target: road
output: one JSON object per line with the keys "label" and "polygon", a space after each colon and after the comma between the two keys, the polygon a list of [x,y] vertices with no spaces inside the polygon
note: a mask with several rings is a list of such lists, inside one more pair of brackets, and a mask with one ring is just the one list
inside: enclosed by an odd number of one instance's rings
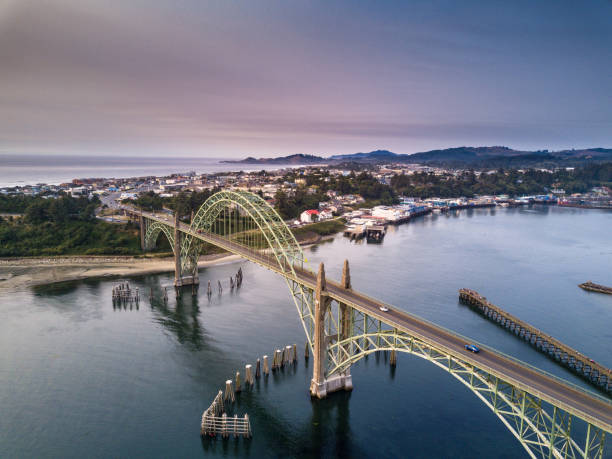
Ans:
{"label": "road", "polygon": [[[337,283],[327,279],[327,288],[329,296],[339,302],[344,303],[401,331],[418,338],[441,351],[486,371],[501,379],[573,414],[612,434],[612,402],[603,400],[503,355],[491,348],[483,347],[480,353],[474,354],[465,350],[466,339],[443,328],[353,290],[344,289]],[[266,268],[298,282],[312,289],[316,288],[316,273],[305,269],[295,269],[296,277],[283,271],[274,257],[250,249],[217,235],[192,231],[189,226],[181,223],[179,229],[199,239],[216,245],[257,263]],[[173,220],[169,217],[162,217],[143,212],[144,216],[174,226]],[[383,305],[390,310],[384,312],[379,309]]]}

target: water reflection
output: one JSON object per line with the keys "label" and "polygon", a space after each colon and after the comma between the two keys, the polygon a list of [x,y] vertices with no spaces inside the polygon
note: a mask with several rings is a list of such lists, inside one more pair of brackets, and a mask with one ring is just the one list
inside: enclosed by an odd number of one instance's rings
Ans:
{"label": "water reflection", "polygon": [[[199,303],[199,298],[197,295],[193,296],[184,287],[184,292],[182,296],[174,300],[174,308],[170,308],[171,300],[165,301],[162,294],[154,295],[150,300],[150,305],[153,312],[155,322],[161,325],[168,331],[175,335],[180,344],[188,344],[194,350],[198,351],[203,349],[204,339],[204,333],[198,318],[200,312]],[[163,288],[157,285],[156,292],[163,292]]]}
{"label": "water reflection", "polygon": [[79,287],[83,281],[65,281],[51,284],[35,286],[32,287],[32,290],[36,296],[43,298],[55,298],[69,295],[75,292]]}

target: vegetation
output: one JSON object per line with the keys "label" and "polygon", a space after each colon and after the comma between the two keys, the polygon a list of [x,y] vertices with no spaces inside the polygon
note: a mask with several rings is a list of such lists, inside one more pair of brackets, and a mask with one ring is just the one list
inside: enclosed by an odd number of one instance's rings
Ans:
{"label": "vegetation", "polygon": [[293,232],[298,242],[303,243],[301,242],[316,241],[321,236],[331,235],[343,230],[346,222],[342,219],[334,219],[315,223],[292,229]]}
{"label": "vegetation", "polygon": [[287,181],[291,182],[303,180],[304,182],[291,195],[279,190],[275,196],[276,208],[284,219],[297,218],[304,210],[317,208],[319,202],[330,200],[327,191],[334,191],[344,195],[349,194],[358,194],[375,205],[383,204],[388,205],[398,202],[395,191],[388,185],[382,183],[366,170],[356,175],[353,170],[348,176],[336,176],[330,175],[328,170],[318,169],[307,175],[301,176],[299,171],[293,171],[284,176],[281,181]]}
{"label": "vegetation", "polygon": [[477,174],[473,171],[467,171],[456,175],[449,173],[441,175],[423,172],[410,175],[399,175],[391,178],[391,185],[396,192],[406,195],[424,198],[431,197],[470,197],[477,195],[507,194],[513,196],[545,193],[554,188],[562,188],[568,193],[585,192],[595,186],[608,185],[612,184],[612,163],[588,165],[574,170],[563,169],[552,173],[544,171],[531,169],[523,172],[500,169],[492,173],[484,173]]}
{"label": "vegetation", "polygon": [[207,199],[213,194],[221,190],[217,188],[210,190],[206,190],[199,192],[183,191],[172,197],[161,197],[152,191],[140,194],[137,199],[128,201],[133,205],[144,210],[154,211],[158,211],[164,208],[174,210],[178,209],[180,215],[190,215],[191,211],[196,212]]}
{"label": "vegetation", "polygon": [[[24,217],[18,220],[4,219],[0,221],[0,256],[31,256],[85,254],[89,255],[110,254],[136,254],[140,253],[138,231],[134,226],[112,224],[96,219],[94,213],[95,209],[100,203],[96,197],[91,201],[85,197],[74,198],[67,195],[55,199],[39,197],[29,198],[27,207],[23,209]],[[22,196],[5,197],[5,202],[15,199],[14,203],[8,202],[7,205],[14,209],[22,205]]]}
{"label": "vegetation", "polygon": [[292,229],[292,231],[296,237],[308,233],[314,233],[318,235],[324,236],[334,234],[344,229],[344,226],[346,222],[343,218],[337,218],[339,219],[334,219],[315,223]]}
{"label": "vegetation", "polygon": [[284,219],[291,219],[298,218],[301,213],[308,209],[317,209],[319,202],[330,200],[326,194],[320,192],[310,193],[303,187],[299,187],[293,195],[289,195],[282,190],[278,190],[275,196],[275,206],[280,215]]}
{"label": "vegetation", "polygon": [[0,194],[0,213],[13,213],[20,214],[24,213],[27,207],[37,198],[33,196],[21,195],[23,194],[9,196]]}

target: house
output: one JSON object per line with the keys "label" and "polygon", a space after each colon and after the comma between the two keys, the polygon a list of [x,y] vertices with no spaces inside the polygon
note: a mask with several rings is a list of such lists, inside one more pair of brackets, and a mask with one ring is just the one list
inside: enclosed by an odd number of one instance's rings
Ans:
{"label": "house", "polygon": [[329,209],[324,209],[323,211],[322,209],[319,215],[320,220],[327,220],[333,218],[333,214],[331,210]]}
{"label": "house", "polygon": [[308,223],[315,222],[318,220],[319,216],[319,212],[318,210],[310,209],[311,210],[306,210],[300,214],[300,221],[304,223]]}

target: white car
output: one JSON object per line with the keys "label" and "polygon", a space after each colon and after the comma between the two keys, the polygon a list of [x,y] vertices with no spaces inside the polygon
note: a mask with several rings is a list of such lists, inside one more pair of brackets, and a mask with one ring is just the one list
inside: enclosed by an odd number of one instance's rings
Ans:
{"label": "white car", "polygon": [[379,307],[380,311],[384,312],[388,312],[390,310],[387,307],[381,306]]}

